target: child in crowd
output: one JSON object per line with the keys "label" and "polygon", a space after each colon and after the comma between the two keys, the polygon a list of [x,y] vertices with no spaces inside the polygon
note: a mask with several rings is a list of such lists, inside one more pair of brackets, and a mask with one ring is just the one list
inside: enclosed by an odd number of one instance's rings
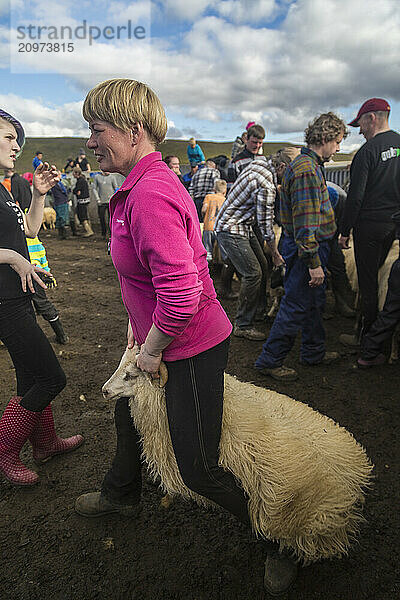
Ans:
{"label": "child in crowd", "polygon": [[[32,300],[37,314],[42,316],[50,325],[56,335],[56,341],[60,344],[66,344],[69,339],[64,330],[57,309],[47,297],[46,292],[41,286],[34,282],[34,286],[35,292],[32,296]],[[30,259],[31,263],[42,268],[47,272],[50,272],[45,250],[43,245],[37,236],[34,238],[26,238]],[[53,276],[42,276],[42,278],[48,289],[57,287],[57,283]]]}
{"label": "child in crowd", "polygon": [[227,185],[226,181],[218,179],[215,183],[214,189],[214,193],[207,194],[204,199],[202,209],[202,213],[204,221],[202,238],[203,244],[207,251],[207,261],[212,263],[214,243],[216,242],[216,237],[214,231],[214,226],[217,215],[225,199],[227,190]]}

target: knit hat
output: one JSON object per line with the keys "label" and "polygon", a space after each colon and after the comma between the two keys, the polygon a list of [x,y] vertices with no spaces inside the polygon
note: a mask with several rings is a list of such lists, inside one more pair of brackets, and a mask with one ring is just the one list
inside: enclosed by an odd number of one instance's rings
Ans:
{"label": "knit hat", "polygon": [[10,123],[15,127],[17,134],[17,142],[20,147],[21,151],[23,147],[25,142],[25,133],[23,128],[20,122],[11,115],[5,111],[1,109],[0,110],[0,118],[2,118]]}
{"label": "knit hat", "polygon": [[246,126],[246,131],[248,131],[250,127],[253,127],[251,126],[255,125],[255,121],[249,121]]}

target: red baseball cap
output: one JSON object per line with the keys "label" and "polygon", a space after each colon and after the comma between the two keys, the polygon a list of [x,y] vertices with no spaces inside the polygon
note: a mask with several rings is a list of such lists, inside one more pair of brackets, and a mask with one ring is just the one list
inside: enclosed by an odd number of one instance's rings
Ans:
{"label": "red baseball cap", "polygon": [[347,125],[357,127],[359,126],[358,121],[362,115],[370,112],[381,111],[385,111],[390,112],[390,106],[388,102],[384,99],[380,98],[372,98],[364,102],[364,103],[359,110],[356,118]]}

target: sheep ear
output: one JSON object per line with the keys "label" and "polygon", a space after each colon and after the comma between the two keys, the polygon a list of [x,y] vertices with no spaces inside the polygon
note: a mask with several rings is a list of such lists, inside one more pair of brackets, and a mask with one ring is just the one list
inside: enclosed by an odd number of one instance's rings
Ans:
{"label": "sheep ear", "polygon": [[166,384],[168,380],[168,372],[165,363],[161,362],[160,364],[159,371],[160,375],[159,382],[160,387],[164,387]]}

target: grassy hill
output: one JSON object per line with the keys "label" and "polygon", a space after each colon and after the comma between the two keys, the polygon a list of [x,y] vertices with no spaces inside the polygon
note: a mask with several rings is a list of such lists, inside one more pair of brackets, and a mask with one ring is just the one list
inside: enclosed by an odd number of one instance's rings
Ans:
{"label": "grassy hill", "polygon": [[[42,150],[44,159],[62,169],[66,163],[68,157],[75,158],[78,154],[80,148],[86,148],[86,138],[27,138],[23,153],[16,163],[16,168],[17,172],[22,173],[28,171],[32,171],[32,160],[37,150]],[[159,149],[164,156],[171,155],[177,155],[181,163],[184,164],[188,162],[186,153],[187,141],[170,139],[162,143]],[[230,157],[231,152],[232,142],[221,142],[199,141],[207,159],[221,154]],[[287,142],[270,142],[266,141],[264,144],[264,154],[268,155],[272,154],[282,147],[295,145]],[[92,170],[97,170],[98,166],[96,159],[91,151],[86,150],[88,160],[91,166]],[[335,160],[350,160],[352,155],[344,154],[339,154],[335,156]]]}

